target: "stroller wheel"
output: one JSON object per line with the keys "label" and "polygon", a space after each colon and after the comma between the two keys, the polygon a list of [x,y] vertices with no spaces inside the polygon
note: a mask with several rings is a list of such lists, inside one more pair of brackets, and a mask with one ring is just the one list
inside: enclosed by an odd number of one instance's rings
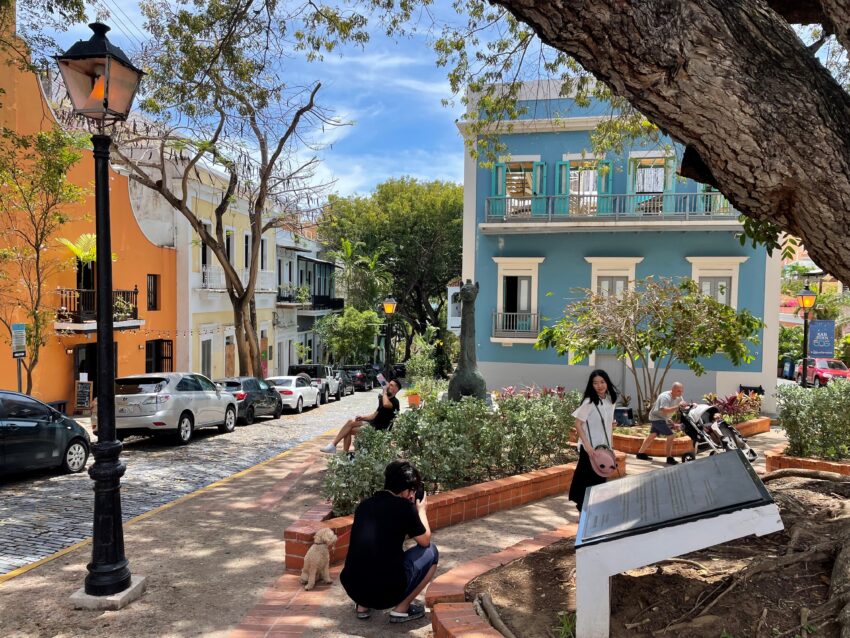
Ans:
{"label": "stroller wheel", "polygon": [[717,452],[713,450],[709,452],[709,456],[714,456]]}
{"label": "stroller wheel", "polygon": [[693,453],[689,452],[684,454],[681,458],[682,462],[684,463],[692,461],[694,461],[696,457]]}

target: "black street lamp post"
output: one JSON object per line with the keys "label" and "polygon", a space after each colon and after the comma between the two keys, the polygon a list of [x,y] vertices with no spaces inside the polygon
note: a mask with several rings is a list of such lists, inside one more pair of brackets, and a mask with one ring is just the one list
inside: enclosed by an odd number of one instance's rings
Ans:
{"label": "black street lamp post", "polygon": [[95,491],[92,557],[85,583],[85,593],[92,596],[109,596],[129,589],[131,576],[124,550],[120,489],[120,479],[127,468],[120,458],[122,444],[116,440],[115,421],[112,277],[109,195],[109,150],[113,138],[104,132],[106,126],[126,119],[141,79],[142,74],[119,48],[110,43],[106,35],[109,27],[100,23],[89,24],[94,34],[89,41],[79,41],[64,53],[56,58],[75,113],[95,121],[99,132],[92,137],[95,166],[95,192],[97,304],[97,409],[98,425],[97,442],[91,446],[95,462],[89,471]]}
{"label": "black street lamp post", "polygon": [[815,305],[817,297],[816,293],[809,288],[808,284],[797,295],[798,306],[802,309],[804,321],[802,370],[801,371],[802,375],[801,382],[802,387],[808,387],[807,376],[808,341],[809,313]]}
{"label": "black street lamp post", "polygon": [[393,377],[391,365],[392,351],[391,337],[392,338],[393,319],[397,304],[394,298],[388,297],[382,304],[387,319],[386,323],[385,348],[385,371],[384,375],[388,381]]}

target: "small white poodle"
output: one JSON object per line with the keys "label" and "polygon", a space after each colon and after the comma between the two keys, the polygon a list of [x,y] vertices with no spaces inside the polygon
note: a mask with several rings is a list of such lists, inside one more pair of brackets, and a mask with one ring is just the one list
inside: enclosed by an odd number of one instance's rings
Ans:
{"label": "small white poodle", "polygon": [[304,559],[304,564],[300,578],[305,590],[310,590],[314,587],[317,576],[325,583],[332,583],[329,572],[330,556],[330,548],[337,542],[337,537],[330,528],[322,528],[314,534],[314,543],[309,549]]}

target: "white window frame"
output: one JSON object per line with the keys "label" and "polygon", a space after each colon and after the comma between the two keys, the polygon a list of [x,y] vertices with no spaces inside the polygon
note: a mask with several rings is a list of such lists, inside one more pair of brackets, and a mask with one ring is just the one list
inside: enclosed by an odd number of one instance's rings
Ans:
{"label": "white window frame", "polygon": [[235,227],[231,226],[225,226],[223,235],[225,244],[223,247],[226,254],[227,252],[228,235],[230,236],[232,243],[231,249],[228,258],[229,263],[235,268],[238,261],[238,255],[237,257],[238,248],[236,244],[236,236],[237,236]]}
{"label": "white window frame", "polygon": [[690,256],[686,260],[692,264],[691,279],[698,284],[701,277],[729,277],[731,281],[731,288],[729,296],[730,307],[737,311],[738,299],[740,265],[748,260],[748,256],[696,257]]}
{"label": "white window frame", "polygon": [[251,233],[247,231],[243,231],[243,249],[244,253],[243,258],[243,268],[247,270],[250,268],[251,250]]}
{"label": "white window frame", "polygon": [[[508,276],[531,277],[531,291],[530,314],[538,314],[539,265],[544,261],[546,257],[492,257],[493,261],[497,264],[497,294],[496,313],[502,313],[504,306],[504,278]],[[536,338],[495,337],[491,335],[489,340],[494,343],[501,343],[507,345],[526,343],[531,344],[536,343]]]}
{"label": "white window frame", "polygon": [[[591,283],[590,288],[595,294],[598,289],[598,281],[599,277],[627,277],[628,281],[627,290],[634,290],[636,277],[636,266],[644,260],[644,257],[585,257],[585,261],[591,265]],[[591,367],[595,366],[595,352],[589,355],[588,359],[588,363]]]}

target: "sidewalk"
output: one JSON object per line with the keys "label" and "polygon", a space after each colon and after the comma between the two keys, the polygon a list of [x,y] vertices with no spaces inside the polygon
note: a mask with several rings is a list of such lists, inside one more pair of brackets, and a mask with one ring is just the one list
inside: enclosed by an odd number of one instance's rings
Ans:
{"label": "sidewalk", "polygon": [[[125,525],[126,553],[133,573],[148,577],[148,590],[140,600],[117,612],[96,612],[71,609],[69,597],[83,582],[92,547],[88,543],[0,585],[0,636],[17,638],[62,637],[162,636],[167,637],[199,636],[252,638],[262,636],[431,636],[430,619],[394,626],[379,612],[368,621],[357,621],[337,579],[339,568],[334,570],[335,582],[307,593],[292,584],[294,577],[283,575],[283,530],[319,500],[319,475],[327,459],[317,449],[330,439],[330,432],[272,459],[140,517]],[[438,531],[433,539],[441,551],[440,573],[452,566],[502,549],[547,530],[577,521],[577,512],[563,495]],[[756,450],[770,449],[785,440],[778,430],[750,439]],[[629,457],[629,474],[663,467],[663,461],[642,462]]]}

